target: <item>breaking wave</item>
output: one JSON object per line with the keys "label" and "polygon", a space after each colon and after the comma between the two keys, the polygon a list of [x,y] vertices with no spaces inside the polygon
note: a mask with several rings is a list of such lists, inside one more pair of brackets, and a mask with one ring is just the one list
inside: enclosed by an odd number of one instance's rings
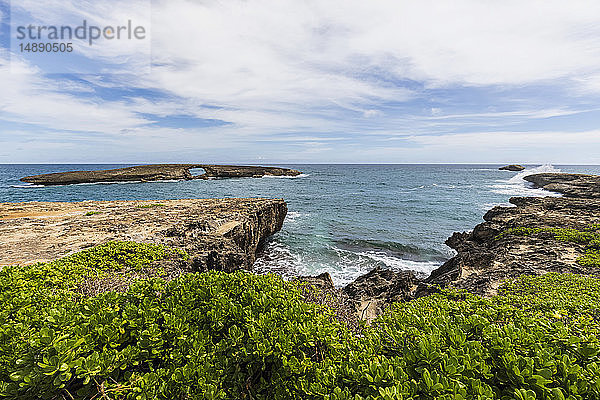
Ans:
{"label": "breaking wave", "polygon": [[543,189],[533,187],[531,183],[527,182],[523,178],[530,175],[541,173],[558,173],[562,171],[550,164],[545,164],[537,167],[525,169],[514,176],[507,180],[500,180],[495,184],[491,185],[492,192],[504,195],[515,196],[522,196],[539,197],[552,196],[557,197],[561,195],[559,194],[547,191]]}
{"label": "breaking wave", "polygon": [[[367,273],[376,267],[380,267],[397,271],[413,271],[418,277],[425,277],[442,264],[445,259],[440,252],[432,250],[420,250],[416,247],[397,244],[395,246],[390,243],[384,244],[382,249],[372,248],[368,250],[349,249],[334,245],[328,245],[317,254],[309,252],[301,254],[293,250],[285,244],[274,240],[269,242],[254,264],[254,272],[259,273],[275,273],[286,279],[291,279],[301,276],[320,274],[326,272],[330,274],[336,287],[342,287],[352,282],[358,277]],[[428,254],[433,253],[437,255],[436,260],[417,260],[416,253]],[[400,257],[398,249],[411,250],[404,253],[407,257]],[[396,247],[395,253],[389,249]]]}

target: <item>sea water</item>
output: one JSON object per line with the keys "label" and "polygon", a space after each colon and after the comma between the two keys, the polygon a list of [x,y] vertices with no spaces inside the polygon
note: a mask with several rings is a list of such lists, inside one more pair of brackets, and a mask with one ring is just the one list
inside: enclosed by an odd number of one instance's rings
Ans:
{"label": "sea water", "polygon": [[303,174],[297,177],[275,177],[133,183],[87,184],[45,187],[23,184],[18,178],[29,175],[75,170],[94,170],[124,167],[128,165],[0,165],[0,202],[105,200],[254,197],[286,199],[289,211],[282,230],[271,238],[255,264],[255,272],[275,272],[287,278],[329,272],[337,286],[342,286],[377,266],[398,270],[411,270],[424,277],[452,256],[454,252],[443,243],[455,231],[466,231],[483,221],[484,212],[497,205],[507,205],[511,196],[547,196],[556,194],[533,188],[522,179],[525,175],[541,172],[570,172],[600,174],[600,166],[528,166],[524,172],[499,171],[497,165],[278,165],[301,170]]}

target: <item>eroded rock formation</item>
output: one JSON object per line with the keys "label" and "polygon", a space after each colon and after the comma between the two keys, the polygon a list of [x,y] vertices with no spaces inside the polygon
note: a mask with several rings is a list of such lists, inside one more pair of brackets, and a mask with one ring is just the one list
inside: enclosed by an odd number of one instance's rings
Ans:
{"label": "eroded rock formation", "polygon": [[[38,185],[62,185],[86,183],[138,181],[177,180],[250,177],[261,177],[266,175],[277,176],[296,176],[302,173],[296,170],[276,167],[244,166],[197,164],[156,164],[154,165],[145,165],[106,170],[90,171],[76,171],[52,173],[25,177],[20,179],[21,181]],[[199,168],[203,169],[206,173],[195,176],[189,170]]]}
{"label": "eroded rock formation", "polygon": [[207,199],[203,200],[119,201],[90,201],[70,203],[41,202],[19,203],[0,203],[0,265],[28,264],[36,262],[50,261],[92,246],[111,241],[131,241],[162,244],[183,249],[190,255],[189,270],[201,271],[211,269],[231,271],[242,268],[251,269],[257,252],[268,237],[281,229],[287,210],[286,203],[282,200],[254,199]]}

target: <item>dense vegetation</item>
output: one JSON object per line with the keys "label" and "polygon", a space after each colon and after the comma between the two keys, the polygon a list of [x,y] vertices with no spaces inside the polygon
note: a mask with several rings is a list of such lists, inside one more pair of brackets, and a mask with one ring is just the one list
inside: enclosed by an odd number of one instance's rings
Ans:
{"label": "dense vegetation", "polygon": [[305,302],[299,288],[274,276],[256,276],[245,272],[189,274],[168,282],[156,278],[138,280],[125,292],[110,291],[91,297],[83,296],[78,287],[83,280],[117,270],[139,270],[174,253],[165,247],[121,242],[100,246],[52,263],[2,269],[0,278],[0,392],[5,398],[35,399],[457,399],[600,399],[599,329],[600,325],[600,280],[573,275],[550,274],[540,277],[525,277],[505,284],[493,299],[449,291],[390,307],[371,327],[365,327],[358,336],[337,321],[330,309]]}

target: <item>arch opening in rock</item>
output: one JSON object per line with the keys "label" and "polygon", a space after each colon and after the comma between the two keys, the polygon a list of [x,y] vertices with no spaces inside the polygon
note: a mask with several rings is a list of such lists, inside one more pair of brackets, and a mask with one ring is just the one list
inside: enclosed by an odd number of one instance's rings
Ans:
{"label": "arch opening in rock", "polygon": [[206,173],[205,169],[201,168],[190,168],[189,171],[193,177],[198,177],[203,175]]}

